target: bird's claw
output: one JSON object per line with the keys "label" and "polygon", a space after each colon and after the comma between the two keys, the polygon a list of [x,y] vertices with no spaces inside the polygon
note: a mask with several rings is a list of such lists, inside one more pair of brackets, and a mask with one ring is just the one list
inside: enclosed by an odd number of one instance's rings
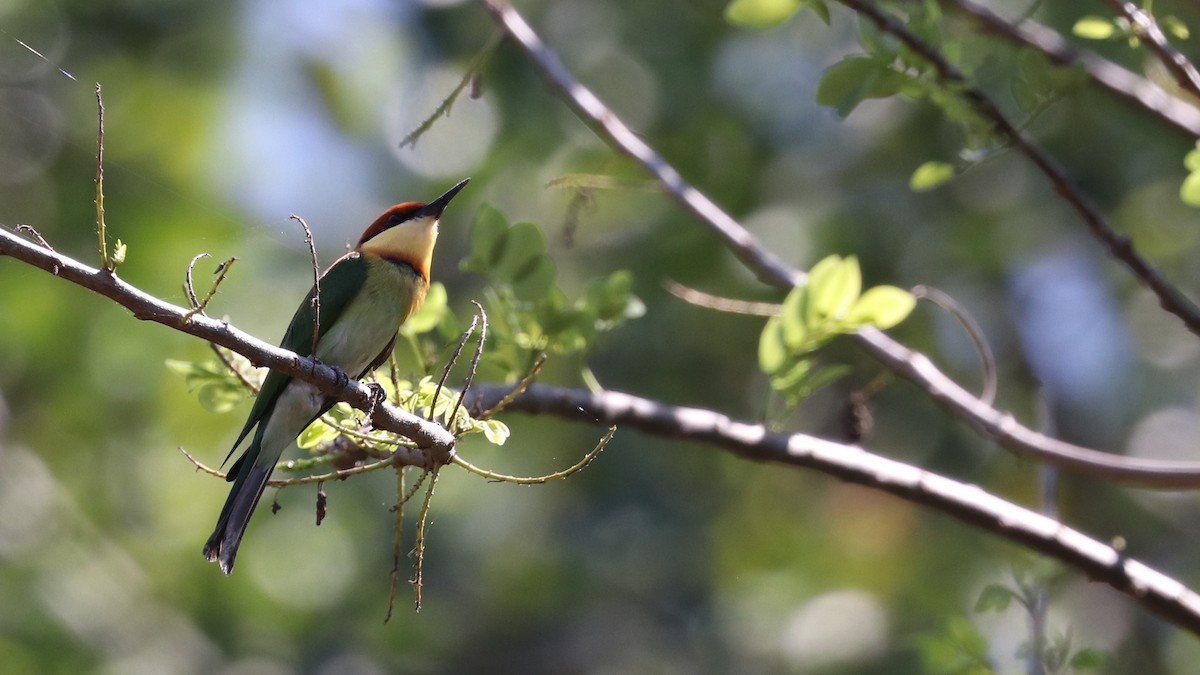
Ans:
{"label": "bird's claw", "polygon": [[387,394],[383,386],[377,382],[369,382],[365,384],[371,391],[371,401],[369,409],[366,412],[366,420],[369,424],[376,407],[386,402]]}

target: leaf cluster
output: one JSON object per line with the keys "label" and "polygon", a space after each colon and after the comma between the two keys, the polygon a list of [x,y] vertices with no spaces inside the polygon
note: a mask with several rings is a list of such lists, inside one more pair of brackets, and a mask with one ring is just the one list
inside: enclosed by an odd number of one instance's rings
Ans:
{"label": "leaf cluster", "polygon": [[557,284],[557,267],[547,254],[546,239],[541,227],[531,222],[509,223],[505,215],[493,206],[483,205],[472,224],[470,253],[462,263],[462,269],[480,274],[489,281],[487,306],[493,318],[491,325],[492,343],[484,356],[482,367],[490,374],[505,379],[515,379],[525,374],[540,353],[577,355],[585,352],[601,333],[611,330],[626,320],[641,317],[646,307],[633,292],[633,277],[628,271],[620,270],[592,281],[580,297],[572,301]]}
{"label": "leaf cluster", "polygon": [[894,286],[876,286],[863,293],[861,272],[857,258],[830,255],[813,266],[805,284],[792,290],[784,302],[780,314],[768,320],[760,337],[759,360],[761,369],[771,377],[771,386],[793,404],[809,395],[812,391],[842,374],[843,368],[816,369],[811,355],[838,335],[852,333],[865,326],[887,329],[901,323],[911,312],[917,302],[913,294]]}

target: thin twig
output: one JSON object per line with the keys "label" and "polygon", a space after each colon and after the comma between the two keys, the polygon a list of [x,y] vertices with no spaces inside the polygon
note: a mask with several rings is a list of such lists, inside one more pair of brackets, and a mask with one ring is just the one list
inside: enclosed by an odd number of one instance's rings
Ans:
{"label": "thin twig", "polygon": [[480,329],[476,352],[472,359],[468,373],[465,379],[462,391],[456,400],[448,420],[453,424],[462,403],[463,398],[468,394],[472,385],[484,348],[488,326],[486,311],[478,301],[471,300],[478,310],[480,319]]}
{"label": "thin twig", "polygon": [[427,531],[431,502],[439,475],[439,469],[435,468],[429,471],[429,484],[419,513],[414,552],[415,559],[414,564],[414,575],[412,581],[415,597],[414,604],[416,612],[420,612],[422,604],[423,578],[424,572],[425,549],[427,538]]}
{"label": "thin twig", "polygon": [[457,454],[452,458],[452,462],[471,473],[492,481],[525,485],[544,484],[553,480],[564,479],[585,468],[602,452],[615,435],[618,426],[612,425],[592,450],[587,453],[579,462],[563,470],[541,476],[529,477],[520,477],[503,474],[478,467],[464,459],[461,454]]}
{"label": "thin twig", "polygon": [[200,259],[210,257],[209,253],[200,253],[192,258],[186,270],[185,285],[185,292],[192,307],[191,314],[203,313],[215,295],[220,285],[225,279],[231,266],[237,261],[237,257],[231,257],[219,265],[214,273],[218,275],[203,299],[198,299],[193,284],[193,268]]}
{"label": "thin twig", "polygon": [[457,361],[469,338],[476,328],[479,316],[475,314],[470,325],[461,337],[458,344],[444,368],[433,395],[427,419],[432,421],[438,400],[450,371]]}
{"label": "thin twig", "polygon": [[[503,32],[496,32],[489,39],[473,59],[455,88],[443,100],[436,109],[399,143],[398,148],[409,146],[415,148],[417,141],[433,126],[437,119],[443,116],[448,116],[453,105],[457,98],[468,85],[474,83],[478,86],[477,78],[486,64],[488,59],[500,43],[504,36]],[[474,93],[474,87],[471,98],[478,98]]]}
{"label": "thin twig", "polygon": [[788,266],[759,244],[758,240],[718,206],[706,195],[688,184],[676,170],[601,102],[593,93],[578,82],[517,11],[508,2],[501,0],[481,0],[485,7],[537,65],[546,79],[582,117],[584,121],[602,134],[623,152],[643,165],[660,183],[667,194],[708,224],[738,258],[765,283],[784,283],[790,286],[803,282],[805,274]]}
{"label": "thin twig", "polygon": [[[429,461],[422,454],[414,452],[403,452],[399,450],[386,458],[372,463],[305,477],[284,479],[271,479],[267,481],[268,486],[283,488],[324,482],[334,480],[341,480],[351,476],[373,472],[389,466],[397,465],[404,466],[421,466]],[[221,470],[208,466],[183,449],[179,448],[184,455],[198,470],[209,475],[223,479],[227,479],[227,474]]]}
{"label": "thin twig", "polygon": [[781,312],[782,305],[775,303],[746,301],[714,295],[687,286],[667,277],[663,282],[665,289],[676,297],[692,305],[727,313],[765,317],[776,316]]}
{"label": "thin twig", "polygon": [[1156,20],[1150,13],[1125,0],[1107,0],[1108,5],[1117,13],[1129,21],[1137,37],[1141,39],[1170,73],[1180,88],[1193,96],[1200,98],[1200,73],[1187,57],[1172,46]]}
{"label": "thin twig", "polygon": [[539,373],[549,355],[542,351],[536,359],[534,363],[526,374],[516,385],[510,393],[503,398],[494,406],[476,416],[476,419],[485,420],[489,419],[501,412],[533,382]]}
{"label": "thin twig", "polygon": [[26,224],[18,224],[15,231],[19,233],[27,233],[34,237],[39,243],[41,245],[49,250],[54,251],[53,247],[49,244],[33,226]]}
{"label": "thin twig", "polygon": [[951,296],[933,287],[925,285],[918,285],[911,290],[915,297],[928,300],[951,314],[965,330],[975,347],[981,363],[983,385],[979,399],[990,407],[994,402],[998,387],[996,366],[994,354],[984,335],[981,327],[971,314]]}
{"label": "thin twig", "polygon": [[104,132],[104,107],[102,97],[101,85],[98,81],[95,86],[95,92],[97,104],[98,125],[97,138],[97,154],[95,186],[95,199],[98,242],[98,247],[102,268],[111,272],[114,269],[108,256],[106,236],[106,227],[104,218],[103,185],[104,174],[103,170]]}
{"label": "thin twig", "polygon": [[289,218],[298,222],[304,230],[306,244],[310,253],[314,284],[312,303],[314,314],[313,319],[312,342],[310,354],[315,357],[320,336],[320,270],[313,236],[311,230],[305,220],[297,214],[291,214]]}
{"label": "thin twig", "polygon": [[403,519],[404,507],[416,493],[430,473],[429,471],[422,471],[419,477],[412,487],[406,489],[405,484],[404,467],[397,465],[397,503],[393,508],[395,519],[393,531],[393,567],[390,574],[388,609],[383,623],[388,623],[393,614],[396,593],[399,585],[403,527]]}

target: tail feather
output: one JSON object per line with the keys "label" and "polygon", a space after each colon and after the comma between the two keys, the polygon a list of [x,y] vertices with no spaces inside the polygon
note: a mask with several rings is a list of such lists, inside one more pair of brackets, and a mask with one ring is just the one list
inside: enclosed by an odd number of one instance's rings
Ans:
{"label": "tail feather", "polygon": [[[256,461],[260,448],[262,434],[257,434],[252,444],[235,466],[236,478],[213,533],[204,546],[203,553],[208,562],[218,562],[223,572],[228,575],[232,572],[238,549],[250,519],[265,490],[266,485],[274,467],[274,461],[262,466]],[[230,475],[235,475],[232,469]]]}

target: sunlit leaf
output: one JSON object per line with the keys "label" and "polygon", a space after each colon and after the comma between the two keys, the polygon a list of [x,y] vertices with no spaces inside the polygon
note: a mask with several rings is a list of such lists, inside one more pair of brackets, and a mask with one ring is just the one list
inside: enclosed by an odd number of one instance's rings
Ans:
{"label": "sunlit leaf", "polygon": [[1183,202],[1190,206],[1200,207],[1200,171],[1194,171],[1185,178],[1180,189],[1180,197]]}
{"label": "sunlit leaf", "polygon": [[1200,148],[1194,148],[1185,155],[1184,162],[1184,166],[1191,172],[1200,171]]}
{"label": "sunlit leaf", "polygon": [[780,25],[792,17],[801,6],[800,0],[733,0],[725,7],[725,19],[732,24],[748,28],[768,28]]}
{"label": "sunlit leaf", "polygon": [[760,337],[758,354],[760,367],[765,373],[772,374],[780,370],[787,361],[788,351],[783,334],[783,320],[779,317],[771,317],[766,322]]}
{"label": "sunlit leaf", "polygon": [[861,271],[856,257],[852,255],[840,260],[837,256],[830,256],[816,265],[810,274],[807,286],[809,296],[808,323],[811,328],[816,321],[824,319],[842,320],[858,300],[861,290]]}
{"label": "sunlit leaf", "polygon": [[504,444],[511,434],[510,430],[504,423],[497,420],[485,420],[479,423],[485,438],[491,443],[499,446]]}
{"label": "sunlit leaf", "polygon": [[909,291],[896,287],[884,285],[868,289],[859,299],[849,313],[846,321],[853,326],[872,325],[881,329],[891,328],[903,321],[915,309],[916,299]]}
{"label": "sunlit leaf", "polygon": [[321,420],[318,419],[308,426],[298,437],[296,443],[297,447],[301,449],[310,449],[332,441],[339,435],[338,431]]}
{"label": "sunlit leaf", "polygon": [[954,166],[948,163],[939,161],[927,161],[919,166],[912,174],[909,184],[911,189],[916,192],[923,192],[932,190],[936,188],[955,177],[956,173]]}
{"label": "sunlit leaf", "polygon": [[1190,36],[1190,31],[1187,25],[1176,16],[1171,15],[1158,18],[1159,25],[1164,31],[1181,40],[1187,40]]}
{"label": "sunlit leaf", "polygon": [[1112,37],[1116,32],[1116,28],[1110,20],[1103,17],[1089,15],[1081,18],[1073,25],[1072,32],[1077,36],[1085,39],[1100,40],[1104,40]]}

